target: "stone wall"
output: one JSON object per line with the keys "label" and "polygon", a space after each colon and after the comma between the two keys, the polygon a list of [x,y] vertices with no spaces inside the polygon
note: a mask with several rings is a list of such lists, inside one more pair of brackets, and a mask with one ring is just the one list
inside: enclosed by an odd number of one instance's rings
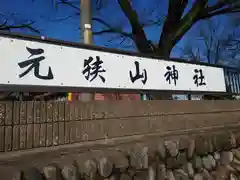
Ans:
{"label": "stone wall", "polygon": [[26,180],[39,179],[57,179],[76,180],[76,176],[93,179],[147,179],[204,179],[219,179],[219,175],[229,178],[238,178],[240,167],[238,150],[240,142],[239,134],[240,108],[240,102],[236,101],[141,101],[137,102],[125,101],[106,102],[83,103],[77,102],[68,104],[63,102],[0,102],[0,179],[9,180],[15,174],[15,180],[21,177]]}
{"label": "stone wall", "polygon": [[240,178],[240,135],[235,135],[229,132],[212,135],[200,135],[189,138],[163,139],[159,139],[159,141],[154,141],[145,143],[141,143],[130,146],[120,146],[112,148],[98,150],[94,150],[90,152],[78,153],[77,155],[70,157],[65,157],[58,161],[52,162],[41,167],[32,166],[21,171],[17,171],[14,175],[15,180],[70,180],[91,179],[96,180],[100,179],[123,180],[147,180],[145,179],[154,180],[186,180],[190,179],[199,180],[208,180],[227,179],[236,180]]}

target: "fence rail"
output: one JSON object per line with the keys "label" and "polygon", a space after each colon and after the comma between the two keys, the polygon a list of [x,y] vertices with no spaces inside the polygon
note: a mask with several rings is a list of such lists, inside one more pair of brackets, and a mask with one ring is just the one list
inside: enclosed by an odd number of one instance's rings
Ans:
{"label": "fence rail", "polygon": [[227,89],[227,92],[233,94],[240,94],[240,70],[229,68],[224,68],[225,80],[226,85]]}

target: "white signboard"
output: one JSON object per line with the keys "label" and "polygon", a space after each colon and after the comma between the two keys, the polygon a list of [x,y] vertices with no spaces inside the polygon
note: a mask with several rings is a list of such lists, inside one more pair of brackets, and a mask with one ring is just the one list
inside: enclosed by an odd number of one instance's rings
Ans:
{"label": "white signboard", "polygon": [[94,50],[83,49],[75,47],[71,47],[52,44],[34,41],[4,37],[0,37],[0,58],[1,62],[0,71],[0,85],[19,85],[44,86],[71,87],[123,89],[138,90],[166,90],[189,91],[199,91],[222,92],[226,91],[223,69],[214,67],[169,61],[126,55],[112,53]]}

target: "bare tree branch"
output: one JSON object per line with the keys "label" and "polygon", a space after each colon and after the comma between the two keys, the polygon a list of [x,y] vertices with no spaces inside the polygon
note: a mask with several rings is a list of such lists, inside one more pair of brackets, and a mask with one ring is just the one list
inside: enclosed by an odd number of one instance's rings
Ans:
{"label": "bare tree branch", "polygon": [[126,17],[127,17],[130,24],[132,28],[132,33],[134,41],[136,45],[136,46],[140,52],[145,53],[152,53],[152,49],[149,43],[148,42],[147,38],[142,26],[141,25],[138,18],[137,12],[133,10],[131,5],[129,1],[127,0],[117,0],[117,1]]}
{"label": "bare tree branch", "polygon": [[230,3],[226,1],[228,0],[219,0],[216,4],[212,6],[208,6],[206,9],[207,12],[212,12],[216,10],[220,9],[229,4]]}
{"label": "bare tree branch", "polygon": [[201,18],[201,20],[213,17],[214,16],[227,14],[234,13],[239,13],[240,11],[240,5],[239,7],[233,8],[226,8],[212,12],[203,13],[203,14],[198,17],[199,21]]}
{"label": "bare tree branch", "polygon": [[169,0],[168,11],[168,13],[165,21],[163,26],[162,33],[160,33],[160,37],[158,45],[159,50],[158,54],[161,55],[166,56],[166,57],[170,55],[170,52],[175,43],[173,37],[177,27],[178,26],[188,2],[187,0],[178,1],[174,0]]}
{"label": "bare tree branch", "polygon": [[206,6],[208,1],[206,0],[200,0],[202,1],[196,0],[191,9],[178,23],[178,24],[175,28],[172,39],[173,38],[176,44],[181,38],[192,26],[196,21],[198,17],[199,13],[201,13],[202,9],[204,9]]}
{"label": "bare tree branch", "polygon": [[27,23],[19,25],[7,25],[7,21],[3,22],[5,23],[0,24],[0,30],[5,30],[10,31],[12,29],[28,29],[32,31],[33,32],[40,34],[40,31],[32,26],[35,22],[34,21]]}
{"label": "bare tree branch", "polygon": [[[93,32],[94,35],[100,35],[106,33],[114,33],[122,35],[132,39],[133,41],[134,39],[133,40],[133,35],[132,33],[124,32],[121,28],[113,27],[106,22],[102,19],[100,18],[96,18],[96,17],[91,20],[98,22],[103,25],[107,27],[107,29],[100,30],[100,31]],[[159,25],[162,24],[163,18],[160,18],[154,21],[150,21],[150,20],[147,22],[141,24],[142,27],[146,27],[155,25]]]}
{"label": "bare tree branch", "polygon": [[94,32],[92,33],[95,35],[101,35],[105,33],[117,33],[122,35],[126,37],[128,37],[132,39],[133,39],[132,34],[130,33],[122,32],[121,30],[110,28],[112,29],[106,29]]}
{"label": "bare tree branch", "polygon": [[96,21],[107,27],[107,29],[100,30],[100,31],[93,32],[94,35],[100,35],[106,33],[116,33],[127,37],[133,39],[132,33],[128,33],[123,31],[119,28],[116,28],[112,27],[107,23],[103,20],[99,18],[94,18],[91,20]]}
{"label": "bare tree branch", "polygon": [[[95,35],[100,35],[109,33],[114,34],[120,34],[132,39],[135,43],[139,45],[138,48],[143,49],[141,50],[147,51],[147,50],[152,52],[150,46],[146,37],[144,34],[144,32],[143,28],[155,25],[160,26],[163,22],[164,18],[165,17],[161,16],[159,17],[155,17],[152,19],[145,22],[138,22],[138,29],[136,26],[135,31],[138,32],[135,36],[134,33],[126,32],[123,31],[121,26],[119,27],[115,27],[109,24],[104,20],[99,17],[94,17],[92,20],[101,24],[105,26],[106,28],[101,29],[103,30],[95,31],[92,33]],[[80,8],[77,6],[73,4],[73,1],[63,0],[57,0],[60,1],[56,4],[60,4],[65,5],[77,10],[78,15],[80,15]],[[126,8],[127,6],[127,12],[131,11],[130,15],[136,14],[136,18],[138,16],[134,10],[132,9],[131,4],[128,0],[119,0],[118,3],[123,2],[123,4],[127,2],[124,6],[120,6]],[[158,3],[158,5],[154,9],[147,11],[147,15],[143,17],[151,16],[160,6],[160,3]],[[96,4],[97,8],[101,8],[103,3],[101,0],[97,0]],[[70,18],[72,16],[68,16],[64,18],[62,18],[62,20]],[[139,38],[139,34],[144,35],[142,39]],[[145,48],[145,47],[149,48],[149,50]],[[135,42],[137,41],[138,43]]]}
{"label": "bare tree branch", "polygon": [[4,31],[9,31],[13,29],[27,29],[33,32],[40,34],[39,30],[33,27],[33,23],[34,25],[35,21],[30,21],[26,23],[22,23],[18,25],[10,25],[9,23],[9,19],[13,17],[14,13],[12,13],[8,16],[4,15],[6,14],[0,13],[1,14],[1,18],[5,19],[4,20],[1,24],[0,22],[0,32],[2,29],[2,31],[6,30]]}
{"label": "bare tree branch", "polygon": [[60,4],[66,5],[79,11],[80,13],[80,8],[77,6],[76,6],[71,2],[67,0],[59,0],[59,2],[57,2],[57,5]]}
{"label": "bare tree branch", "polygon": [[[230,2],[226,0],[221,0],[213,6],[209,7],[208,5],[207,7],[208,1],[209,0],[195,0],[192,7],[188,13],[183,17],[182,18],[183,10],[186,10],[185,9],[187,1],[183,0],[178,2],[179,1],[170,0],[169,5],[168,14],[166,18],[159,42],[160,55],[162,53],[167,55],[168,54],[170,55],[171,50],[174,46],[192,26],[195,23],[200,20],[212,17],[217,15],[230,13],[234,13],[239,12],[240,8],[239,9],[240,5],[237,4],[237,0]],[[177,11],[176,9],[177,6]],[[166,52],[161,52],[164,51]]]}
{"label": "bare tree branch", "polygon": [[[200,40],[201,44],[197,44],[197,48],[201,49],[201,58],[206,60],[211,64],[225,63],[227,62],[234,61],[234,58],[239,54],[239,50],[235,44],[238,40],[234,33],[234,26],[231,28],[233,28],[232,32],[227,31],[225,27],[223,30],[219,30],[224,26],[220,20],[215,19],[215,20],[206,20],[202,27],[199,34],[200,38],[197,38],[197,40]],[[195,59],[198,55],[193,49],[195,48],[194,42],[191,37],[191,39],[187,44],[182,50],[182,53],[183,51],[185,57],[187,57]],[[225,62],[221,61],[225,59]],[[239,41],[239,46],[240,44],[240,39]],[[228,33],[227,35],[225,34]]]}

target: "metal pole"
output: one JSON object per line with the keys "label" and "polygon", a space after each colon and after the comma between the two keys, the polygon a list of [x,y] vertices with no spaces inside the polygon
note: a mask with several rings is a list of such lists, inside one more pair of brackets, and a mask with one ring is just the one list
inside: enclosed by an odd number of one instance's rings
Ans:
{"label": "metal pole", "polygon": [[84,39],[84,43],[87,44],[92,44],[92,13],[91,4],[91,0],[81,0],[80,5],[81,14],[80,12],[81,30],[81,34],[83,35]]}
{"label": "metal pole", "polygon": [[[80,15],[81,31],[81,35],[82,35],[84,39],[84,43],[87,44],[92,44],[92,13],[91,0],[80,0],[80,11],[81,9]],[[80,96],[80,100],[83,101],[89,101],[94,100],[94,93],[81,93]]]}

